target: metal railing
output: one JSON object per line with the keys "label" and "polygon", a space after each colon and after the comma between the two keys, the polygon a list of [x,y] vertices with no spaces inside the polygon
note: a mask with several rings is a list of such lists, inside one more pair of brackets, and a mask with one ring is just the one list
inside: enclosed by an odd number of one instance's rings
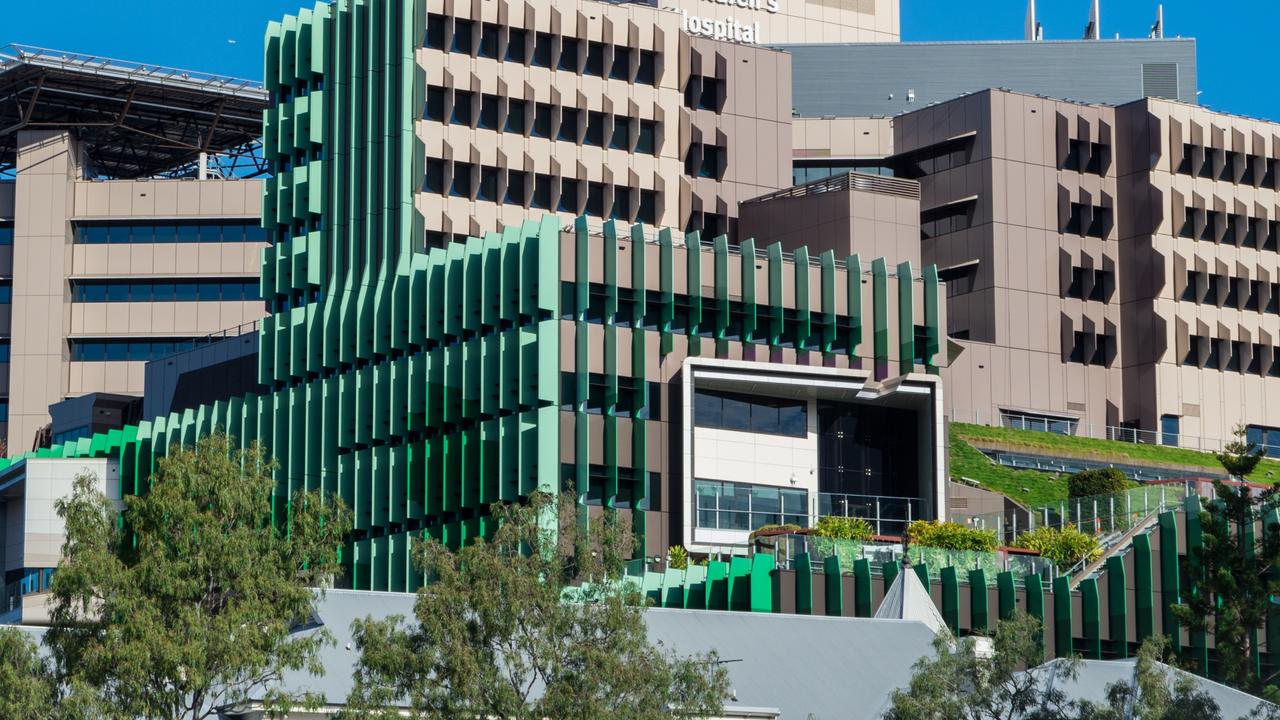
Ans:
{"label": "metal railing", "polygon": [[[1043,432],[1094,439],[1172,447],[1203,452],[1218,452],[1235,438],[1208,438],[1185,434],[1141,429],[1124,426],[1100,425],[1067,417],[1055,418],[1038,415],[1003,411],[993,414],[984,414],[980,411],[960,412],[953,409],[946,416],[948,421]],[[1268,457],[1280,457],[1280,445],[1260,444]]]}
{"label": "metal railing", "polygon": [[919,499],[904,497],[824,493],[819,493],[817,499],[816,517],[830,516],[849,518],[860,518],[868,521],[877,535],[902,535],[912,521],[921,517]]}
{"label": "metal railing", "polygon": [[1003,549],[991,552],[959,551],[915,545],[909,546],[904,554],[902,543],[844,540],[825,538],[810,534],[785,534],[762,539],[757,543],[774,552],[779,568],[795,570],[796,561],[802,553],[807,553],[811,568],[820,571],[825,568],[825,560],[833,556],[838,559],[842,575],[852,573],[856,562],[866,559],[873,576],[880,575],[885,565],[908,558],[912,565],[926,565],[932,576],[945,567],[954,567],[965,572],[959,573],[961,583],[971,582],[968,571],[982,569],[987,584],[995,585],[997,573],[1011,571],[1018,581],[1031,574],[1052,578],[1058,572],[1054,563],[1037,555],[1017,553]]}
{"label": "metal railing", "polygon": [[131,81],[176,82],[195,86],[208,91],[254,94],[264,97],[268,94],[261,82],[197,71],[165,67],[84,54],[16,44],[0,47],[0,68],[12,64],[26,63],[46,67],[69,69],[101,76]]}
{"label": "metal railing", "polygon": [[173,355],[197,349],[225,339],[238,337],[258,331],[260,322],[258,319],[250,322],[221,330],[202,337],[191,339],[175,346]]}
{"label": "metal railing", "polygon": [[743,201],[743,205],[755,204],[783,198],[793,198],[838,191],[855,190],[873,192],[915,199],[920,199],[920,184],[914,180],[853,171],[848,171],[780,190]]}
{"label": "metal railing", "polygon": [[1061,529],[1071,526],[1085,533],[1106,538],[1121,535],[1139,524],[1153,514],[1180,507],[1188,495],[1196,494],[1195,482],[1146,485],[1115,494],[1076,498],[1024,511],[1012,510],[973,516],[969,520],[974,526],[995,531],[999,542],[1008,545],[1016,544],[1019,535],[1043,527]]}

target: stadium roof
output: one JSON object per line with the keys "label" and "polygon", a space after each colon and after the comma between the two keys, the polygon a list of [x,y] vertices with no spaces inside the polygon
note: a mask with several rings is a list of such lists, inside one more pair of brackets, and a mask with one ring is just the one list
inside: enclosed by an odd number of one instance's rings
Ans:
{"label": "stadium roof", "polygon": [[18,45],[0,48],[0,171],[15,165],[17,133],[24,129],[69,129],[81,142],[94,174],[116,178],[148,177],[177,171],[196,163],[201,154],[245,153],[256,144],[262,133],[262,113],[270,99],[266,90],[257,82]]}

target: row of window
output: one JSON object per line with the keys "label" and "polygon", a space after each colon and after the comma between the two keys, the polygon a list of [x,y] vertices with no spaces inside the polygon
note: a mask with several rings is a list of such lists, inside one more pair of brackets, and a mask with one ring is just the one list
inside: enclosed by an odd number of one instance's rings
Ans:
{"label": "row of window", "polygon": [[[1216,369],[1229,372],[1240,372],[1259,376],[1280,377],[1280,347],[1270,347],[1271,358],[1264,369],[1264,355],[1267,345],[1194,335],[1190,339],[1188,350],[1182,361],[1183,365],[1207,369]],[[1249,360],[1244,359],[1247,351]]]}
{"label": "row of window", "polygon": [[71,286],[72,302],[83,303],[114,302],[221,301],[261,301],[260,282],[255,278],[240,279],[200,280],[74,280]]}
{"label": "row of window", "polygon": [[921,239],[925,240],[949,233],[956,232],[972,227],[976,206],[975,202],[960,202],[946,205],[939,208],[933,208],[922,212],[920,224],[921,232]]}
{"label": "row of window", "polygon": [[1068,358],[1069,362],[1088,365],[1109,366],[1113,358],[1114,346],[1114,338],[1108,335],[1077,331],[1073,332],[1073,344]]}
{"label": "row of window", "polygon": [[[633,379],[624,377],[617,380],[617,392],[613,406],[613,416],[656,420],[661,418],[661,382],[647,382],[647,407],[643,407],[642,399]],[[561,372],[561,410],[574,411],[580,399],[585,405],[585,411],[589,414],[604,414],[608,404],[608,377],[601,373],[588,373],[588,392],[585,398],[577,398],[577,374],[570,372]]]}
{"label": "row of window", "polygon": [[1112,209],[1107,207],[1088,205],[1082,203],[1070,202],[1069,215],[1062,231],[1069,234],[1106,239],[1112,225]]}
{"label": "row of window", "polygon": [[806,490],[698,479],[695,483],[697,526],[703,528],[751,531],[767,525],[794,524],[803,527],[808,527],[808,494]]}
{"label": "row of window", "polygon": [[1103,144],[1074,139],[1069,139],[1068,144],[1068,151],[1061,165],[1062,169],[1083,173],[1105,175],[1106,171],[1110,164],[1110,146]]}
{"label": "row of window", "polygon": [[726,168],[727,155],[723,146],[697,142],[693,142],[690,146],[685,159],[685,175],[721,179]]}
{"label": "row of window", "polygon": [[1179,237],[1252,248],[1275,252],[1280,242],[1280,221],[1255,218],[1235,213],[1224,213],[1219,211],[1187,207],[1183,224],[1179,230]]}
{"label": "row of window", "polygon": [[706,390],[697,390],[694,395],[694,423],[697,427],[759,433],[774,434],[802,438],[807,436],[807,402],[802,400],[753,396]]}
{"label": "row of window", "polygon": [[[1186,285],[1180,299],[1184,301],[1280,315],[1280,283],[1266,283],[1262,281],[1231,277],[1219,274],[1188,270],[1186,277]],[[1260,298],[1264,287],[1269,287],[1269,297],[1264,307]],[[1204,289],[1199,288],[1203,278]]]}
{"label": "row of window", "polygon": [[656,87],[659,70],[657,53],[628,47],[511,27],[494,23],[479,22],[430,13],[427,19],[425,46],[430,49],[544,68],[562,70],[588,76],[604,77]]}
{"label": "row of window", "polygon": [[427,92],[427,100],[424,116],[425,120],[526,136],[657,156],[660,126],[656,121],[525,100],[512,99],[490,94],[430,87]]}
{"label": "row of window", "polygon": [[1262,448],[1268,457],[1280,457],[1280,428],[1255,425],[1247,425],[1246,430],[1246,440]]}
{"label": "row of window", "polygon": [[212,338],[200,338],[94,339],[69,339],[70,360],[80,362],[123,361],[150,361],[166,357],[175,353],[212,342]]}
{"label": "row of window", "polygon": [[1215,169],[1216,149],[1197,146],[1191,143],[1184,143],[1182,160],[1175,169],[1175,173],[1244,185],[1272,189],[1280,188],[1277,179],[1280,174],[1280,159],[1230,151],[1222,152],[1223,161],[1220,168]]}
{"label": "row of window", "polygon": [[79,222],[76,227],[74,241],[80,244],[132,244],[173,243],[268,242],[268,233],[255,221],[181,221],[136,222]]}
{"label": "row of window", "polygon": [[423,192],[523,207],[638,222],[655,225],[658,212],[658,195],[656,191],[573,179],[454,161],[427,159]]}
{"label": "row of window", "polygon": [[1114,290],[1114,272],[1091,268],[1072,267],[1071,281],[1065,291],[1065,297],[1093,301],[1108,302]]}
{"label": "row of window", "polygon": [[685,106],[690,109],[703,109],[718,112],[722,109],[726,98],[726,85],[724,80],[706,76],[694,75],[689,78],[685,90]]}

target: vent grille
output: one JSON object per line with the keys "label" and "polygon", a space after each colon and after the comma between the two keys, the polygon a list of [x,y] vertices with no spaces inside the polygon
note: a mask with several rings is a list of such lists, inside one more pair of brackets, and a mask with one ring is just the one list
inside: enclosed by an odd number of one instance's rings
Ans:
{"label": "vent grille", "polygon": [[1178,100],[1178,63],[1143,63],[1142,68],[1142,76],[1143,96]]}

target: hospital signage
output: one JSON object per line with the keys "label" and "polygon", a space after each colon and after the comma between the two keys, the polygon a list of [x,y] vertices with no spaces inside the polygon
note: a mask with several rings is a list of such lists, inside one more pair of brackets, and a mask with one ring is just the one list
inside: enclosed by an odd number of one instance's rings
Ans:
{"label": "hospital signage", "polygon": [[[682,29],[688,34],[706,37],[718,40],[736,42],[747,44],[757,44],[762,43],[760,21],[745,21],[740,17],[732,15],[710,17],[693,14],[683,9],[673,8],[682,14]],[[725,6],[727,12],[731,12],[735,9],[756,12],[778,13],[780,9],[780,0],[703,0],[702,4],[712,3]]]}

